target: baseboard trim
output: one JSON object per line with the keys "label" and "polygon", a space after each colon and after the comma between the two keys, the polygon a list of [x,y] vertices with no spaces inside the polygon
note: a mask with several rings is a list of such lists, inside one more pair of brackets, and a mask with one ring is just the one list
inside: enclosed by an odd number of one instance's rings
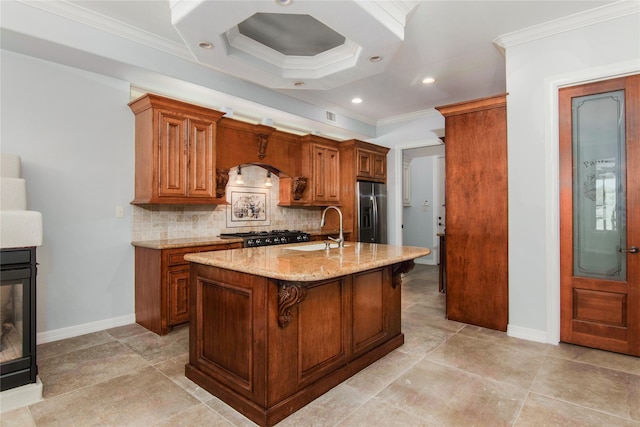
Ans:
{"label": "baseboard trim", "polygon": [[542,330],[538,330],[516,326],[508,325],[507,328],[507,335],[511,337],[542,343],[558,344],[549,342],[547,336],[547,332]]}
{"label": "baseboard trim", "polygon": [[37,333],[37,344],[42,344],[57,341],[103,330],[135,323],[135,314],[122,316],[73,326],[45,332]]}

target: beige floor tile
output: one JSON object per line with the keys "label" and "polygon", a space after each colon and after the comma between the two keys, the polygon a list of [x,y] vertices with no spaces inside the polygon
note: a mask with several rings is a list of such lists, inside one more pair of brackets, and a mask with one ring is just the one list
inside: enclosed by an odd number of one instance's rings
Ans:
{"label": "beige floor tile", "polygon": [[337,386],[277,424],[278,427],[329,426],[334,426],[352,413],[364,404],[370,397],[342,384]]}
{"label": "beige floor tile", "polygon": [[579,406],[553,399],[533,393],[530,393],[515,425],[517,427],[563,426],[598,427],[607,426],[611,427],[615,426],[626,427],[638,427],[640,424],[631,420],[621,418]]}
{"label": "beige floor tile", "polygon": [[352,388],[365,395],[373,397],[389,385],[390,385],[393,380],[388,378],[386,379],[376,375],[366,370],[364,370],[351,377],[344,382],[345,385]]}
{"label": "beige floor tile", "polygon": [[561,343],[557,346],[551,346],[548,354],[552,356],[582,362],[638,375],[640,375],[640,357],[630,356],[601,350],[569,344]]}
{"label": "beige floor tile", "polygon": [[205,402],[213,398],[213,395],[192,381],[185,377],[185,366],[188,361],[188,354],[168,360],[159,363],[153,366],[160,371],[175,383],[183,389],[188,392],[202,402]]}
{"label": "beige floor tile", "polygon": [[61,426],[111,426],[146,427],[157,424],[200,403],[199,401],[176,385],[151,366],[113,379],[52,398],[29,407],[38,427]]}
{"label": "beige floor tile", "polygon": [[113,341],[58,356],[49,357],[38,362],[39,375],[43,383],[43,394],[45,398],[54,396],[94,384],[149,366],[144,359],[117,341]]}
{"label": "beige floor tile", "polygon": [[157,424],[153,424],[157,427],[233,427],[233,424],[231,423],[219,414],[205,404],[201,404],[186,410],[173,416],[164,422]]}
{"label": "beige floor tile", "polygon": [[459,335],[466,336],[486,341],[492,344],[499,344],[503,346],[510,346],[519,350],[534,352],[542,354],[546,354],[554,346],[547,344],[510,337],[505,332],[494,330],[472,325],[466,325],[459,331]]}
{"label": "beige floor tile", "polygon": [[53,357],[84,349],[109,342],[113,342],[115,339],[105,331],[101,331],[92,333],[58,341],[42,344],[37,346],[36,353],[38,361],[49,357]]}
{"label": "beige floor tile", "polygon": [[540,394],[605,412],[624,418],[640,421],[640,376],[583,363],[547,356],[530,390]]}
{"label": "beige floor tile", "polygon": [[21,408],[6,412],[0,413],[0,427],[36,427],[35,422],[28,408],[26,407]]}
{"label": "beige floor tile", "polygon": [[434,350],[444,343],[449,338],[454,335],[454,332],[448,332],[442,329],[441,329],[423,325],[421,326],[409,326],[404,328],[405,342],[399,349],[402,352],[421,355],[425,355]]}
{"label": "beige floor tile", "polygon": [[499,426],[512,425],[526,397],[526,390],[504,383],[500,383],[470,374],[460,370],[424,360],[399,378],[376,396],[388,404],[424,420],[430,424],[444,426]]}
{"label": "beige floor tile", "polygon": [[458,334],[452,337],[426,357],[426,360],[457,368],[476,375],[506,383],[528,390],[544,360],[544,356],[534,352],[522,351],[511,346],[500,345]]}
{"label": "beige floor tile", "polygon": [[181,355],[188,354],[189,334],[188,326],[184,326],[176,328],[167,335],[161,336],[149,331],[130,337],[122,339],[121,342],[148,361],[153,364],[170,359],[174,358]]}
{"label": "beige floor tile", "polygon": [[206,402],[206,405],[213,409],[217,413],[224,417],[227,420],[231,422],[234,426],[239,427],[256,427],[257,425],[247,418],[238,412],[221,400],[215,397],[210,400]]}
{"label": "beige floor tile", "polygon": [[374,426],[395,427],[416,427],[431,426],[436,424],[429,424],[428,422],[406,412],[389,405],[382,400],[376,398],[368,401],[345,419],[337,424],[338,427],[370,427]]}
{"label": "beige floor tile", "polygon": [[402,346],[367,367],[362,371],[379,377],[386,381],[391,382],[410,369],[418,363],[422,359],[423,355],[409,354],[402,351]]}
{"label": "beige floor tile", "polygon": [[150,331],[137,323],[132,324],[126,325],[119,327],[108,329],[106,332],[112,336],[117,339],[122,339],[137,335],[148,332]]}

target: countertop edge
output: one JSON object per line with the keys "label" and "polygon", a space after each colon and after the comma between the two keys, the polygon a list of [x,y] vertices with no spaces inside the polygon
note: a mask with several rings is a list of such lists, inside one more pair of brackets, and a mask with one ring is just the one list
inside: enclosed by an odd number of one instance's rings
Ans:
{"label": "countertop edge", "polygon": [[[164,249],[175,249],[214,245],[222,245],[232,243],[243,243],[243,238],[221,238],[218,236],[206,236],[204,237],[190,237],[167,239],[143,240],[132,241],[131,246],[138,247],[161,250]],[[321,231],[315,230],[313,231],[306,231],[312,236],[337,234],[340,230],[330,231]]]}
{"label": "countertop edge", "polygon": [[[273,269],[257,267],[255,265],[237,264],[230,265],[223,260],[212,259],[206,256],[206,253],[201,253],[185,254],[184,260],[199,264],[268,278],[273,279],[294,282],[311,282],[325,280],[344,276],[415,259],[430,254],[431,250],[427,248],[411,247],[404,247],[414,250],[413,254],[398,255],[384,259],[380,259],[353,266],[343,267],[330,271],[319,271],[296,273],[283,273]],[[308,252],[300,254],[308,256]]]}

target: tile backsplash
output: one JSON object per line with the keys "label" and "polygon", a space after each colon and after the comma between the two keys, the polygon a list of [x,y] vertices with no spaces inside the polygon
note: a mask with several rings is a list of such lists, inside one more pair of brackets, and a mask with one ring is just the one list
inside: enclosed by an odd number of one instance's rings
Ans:
{"label": "tile backsplash", "polygon": [[[263,222],[247,222],[248,225],[228,227],[227,215],[230,215],[230,207],[226,205],[165,205],[133,206],[133,221],[132,240],[136,241],[215,236],[225,232],[265,231],[275,229],[303,230],[307,231],[318,230],[320,226],[322,207],[277,207],[279,194],[279,180],[277,176],[272,175],[273,186],[269,188],[266,208],[268,225]],[[241,168],[244,184],[240,185],[235,184],[237,169],[231,170],[227,191],[227,200],[230,200],[229,194],[230,188],[265,189],[266,170],[257,166],[246,166]]]}

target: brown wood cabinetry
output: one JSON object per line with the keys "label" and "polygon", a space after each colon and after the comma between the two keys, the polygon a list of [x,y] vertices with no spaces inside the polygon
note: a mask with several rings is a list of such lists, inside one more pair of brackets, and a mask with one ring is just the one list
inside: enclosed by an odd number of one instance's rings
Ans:
{"label": "brown wood cabinetry", "polygon": [[400,275],[403,270],[398,264],[315,282],[288,282],[200,264],[192,264],[190,353],[186,376],[260,425],[273,425],[403,343],[400,313],[401,294]]}
{"label": "brown wood cabinetry", "polygon": [[378,150],[375,151],[363,148],[356,147],[356,153],[357,179],[362,180],[382,182],[386,182],[386,154],[388,150],[381,152]]}
{"label": "brown wood cabinetry", "polygon": [[349,240],[358,240],[358,231],[356,189],[356,181],[360,180],[386,183],[386,158],[389,148],[353,139],[340,143],[341,164],[340,168],[341,180],[342,209],[345,232],[349,232]]}
{"label": "brown wood cabinetry", "polygon": [[340,204],[340,174],[339,151],[336,144],[312,142],[310,145],[311,161],[311,175],[312,187],[310,204],[322,206]]}
{"label": "brown wood cabinetry", "polygon": [[508,319],[508,228],[507,205],[507,143],[506,94],[437,108],[445,116],[446,194],[446,309],[448,319],[489,328],[506,331]]}
{"label": "brown wood cabinetry", "polygon": [[341,204],[340,171],[340,157],[339,142],[314,135],[307,135],[300,138],[299,143],[293,145],[293,152],[299,155],[297,164],[292,164],[292,176],[280,176],[280,195],[279,206],[325,206]]}
{"label": "brown wood cabinetry", "polygon": [[189,263],[182,258],[188,253],[222,250],[242,247],[241,243],[224,244],[168,249],[156,249],[141,247],[135,247],[135,302],[136,322],[159,335],[166,335],[174,326],[189,322]]}
{"label": "brown wood cabinetry", "polygon": [[136,116],[135,131],[135,197],[132,204],[200,204],[225,203],[224,197],[216,197],[215,148],[216,130],[217,122],[224,113],[155,95],[148,94],[128,104]]}

